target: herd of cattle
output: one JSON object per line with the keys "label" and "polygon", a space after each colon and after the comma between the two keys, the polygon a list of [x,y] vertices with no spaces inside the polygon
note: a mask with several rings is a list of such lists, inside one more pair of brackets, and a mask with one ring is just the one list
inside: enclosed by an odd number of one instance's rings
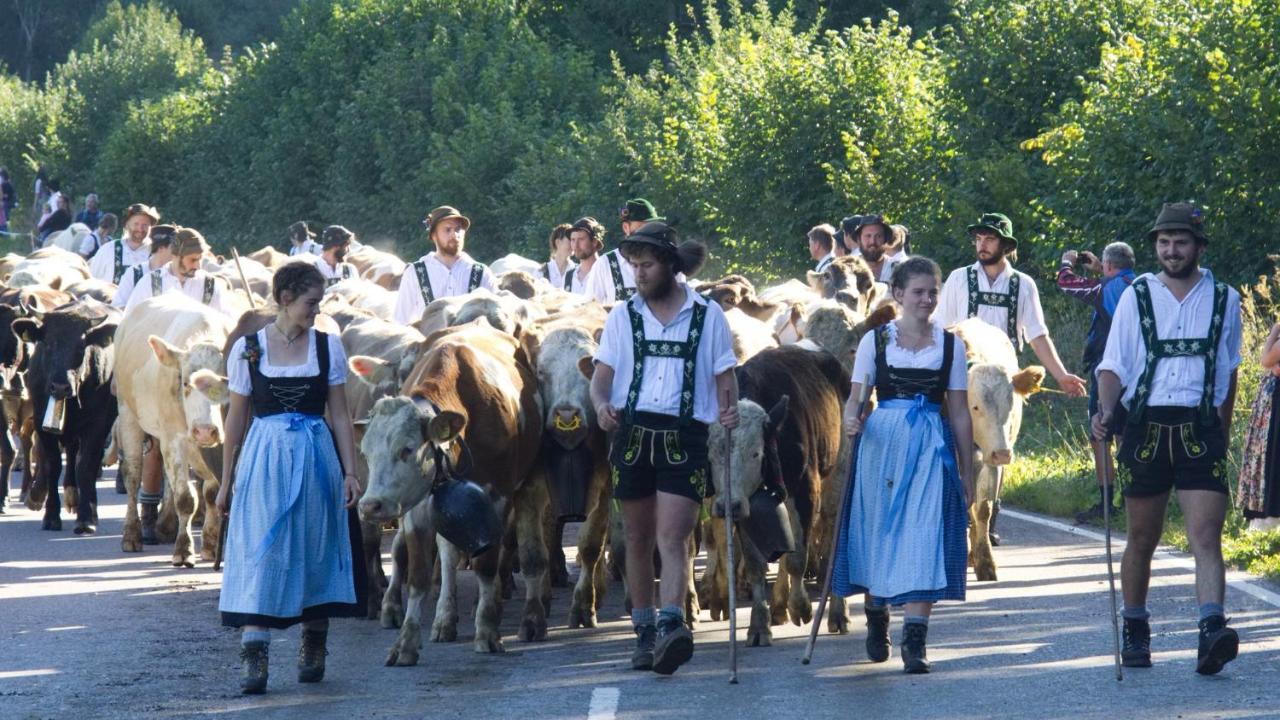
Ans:
{"label": "herd of cattle", "polygon": [[[429,639],[442,643],[457,639],[457,568],[469,562],[479,582],[474,641],[476,652],[501,651],[500,606],[514,591],[513,572],[518,569],[526,592],[519,636],[527,642],[546,638],[552,586],[570,582],[561,543],[563,521],[552,509],[547,448],[585,449],[590,467],[577,559],[580,569],[568,615],[568,627],[594,627],[610,571],[621,572],[623,534],[611,509],[607,443],[589,399],[589,377],[607,310],[591,300],[550,287],[538,274],[538,263],[509,254],[491,266],[501,289],[436,300],[413,328],[391,322],[396,290],[405,262],[367,245],[347,256],[361,277],[341,281],[327,290],[318,328],[339,334],[348,356],[347,396],[359,450],[357,473],[365,490],[359,503],[370,586],[369,617],[399,631],[387,664],[410,665],[418,662],[425,600],[438,582],[439,594]],[[115,286],[92,279],[80,256],[48,247],[30,255],[0,257],[0,405],[8,432],[0,433],[0,474],[8,480],[17,462],[22,476],[21,501],[44,512],[43,529],[62,530],[63,500],[82,534],[96,530],[96,484],[102,467],[117,462],[129,500],[121,547],[126,553],[143,550],[136,502],[144,442],[158,445],[167,479],[159,533],[173,548],[174,566],[195,566],[194,522],[203,524],[200,560],[212,561],[223,523],[212,501],[221,477],[222,407],[229,396],[226,352],[238,337],[261,328],[274,317],[269,291],[273,269],[292,259],[270,247],[248,255],[239,264],[207,256],[204,269],[234,287],[244,309],[236,320],[177,294],[151,298],[122,313],[108,305]],[[719,426],[711,429],[711,470],[716,489],[724,489],[731,458],[735,518],[747,519],[750,498],[763,484],[782,489],[797,548],[784,556],[770,592],[764,556],[742,539],[739,568],[725,568],[723,523],[707,521],[695,536],[709,559],[697,592],[687,598],[690,623],[704,605],[717,620],[727,608],[727,572],[737,572],[752,598],[749,645],[769,645],[771,625],[812,619],[805,577],[821,572],[853,451],[840,423],[858,341],[865,332],[894,318],[893,302],[860,259],[845,256],[809,278],[759,290],[739,274],[695,286],[725,309],[738,359],[741,425],[728,443]],[[995,580],[996,568],[986,531],[999,466],[1011,462],[1024,399],[1039,389],[1043,368],[1019,369],[1012,344],[998,330],[972,319],[954,327],[969,347],[969,401],[981,470],[971,515],[971,559],[979,580]],[[499,550],[466,559],[448,542],[437,543],[426,506],[436,463],[459,453],[461,436],[472,457],[471,477],[494,498],[507,533]],[[390,579],[381,562],[381,532],[395,528]],[[836,600],[828,626],[834,633],[848,630],[846,603]],[[708,499],[708,509],[725,510],[720,496]]]}

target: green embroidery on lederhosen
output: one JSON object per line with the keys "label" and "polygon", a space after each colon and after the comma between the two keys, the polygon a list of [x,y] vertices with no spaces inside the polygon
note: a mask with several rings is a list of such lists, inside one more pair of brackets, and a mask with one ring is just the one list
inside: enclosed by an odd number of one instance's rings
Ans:
{"label": "green embroidery on lederhosen", "polygon": [[1114,483],[1115,491],[1113,501],[1113,507],[1118,508],[1123,508],[1124,497],[1123,492],[1132,484],[1132,474],[1128,467],[1122,463],[1116,461]]}
{"label": "green embroidery on lederhosen", "polygon": [[623,453],[622,460],[624,464],[631,465],[637,460],[644,436],[644,429],[633,425],[631,428],[631,432],[627,440],[627,445]]}
{"label": "green embroidery on lederhosen", "polygon": [[470,273],[468,288],[468,292],[472,292],[480,287],[486,267],[483,263],[473,263]]}
{"label": "green embroidery on lederhosen", "polygon": [[679,431],[663,431],[663,438],[664,450],[667,458],[668,464],[673,465],[683,464],[688,458],[687,454],[682,449],[679,440]]}
{"label": "green embroidery on lederhosen", "polygon": [[113,282],[118,285],[121,278],[125,270],[123,259],[123,239],[115,242],[114,249],[114,257]]}
{"label": "green embroidery on lederhosen", "polygon": [[979,306],[986,306],[1004,308],[1007,314],[1006,333],[1016,347],[1021,347],[1017,326],[1017,310],[1020,281],[1018,273],[1011,270],[1009,281],[1009,293],[1001,293],[979,290],[977,269],[971,266],[968,270],[968,308],[967,317],[976,317]]}
{"label": "green embroidery on lederhosen", "polygon": [[696,470],[691,474],[689,480],[691,485],[699,497],[705,497],[707,486],[707,469],[704,467]]}
{"label": "green embroidery on lederhosen", "polygon": [[1147,425],[1145,437],[1142,443],[1135,451],[1135,459],[1143,463],[1149,463],[1154,459],[1157,449],[1161,433],[1161,425],[1150,423]]}
{"label": "green embroidery on lederhosen", "polygon": [[424,260],[417,260],[413,264],[419,283],[421,293],[424,304],[429,306],[434,300],[434,296],[426,266]]}
{"label": "green embroidery on lederhosen", "polygon": [[1129,422],[1135,424],[1142,422],[1150,397],[1151,387],[1159,361],[1170,357],[1204,357],[1204,379],[1201,398],[1198,408],[1199,421],[1204,425],[1212,422],[1214,414],[1213,400],[1215,383],[1216,352],[1224,322],[1228,293],[1225,284],[1215,281],[1212,313],[1208,335],[1204,338],[1176,338],[1165,340],[1159,339],[1147,278],[1141,278],[1132,284],[1137,305],[1140,329],[1146,350],[1144,368],[1138,380],[1130,407]]}
{"label": "green embroidery on lederhosen", "polygon": [[610,269],[615,289],[615,300],[621,302],[629,301],[636,291],[635,288],[627,288],[624,284],[619,261],[616,252],[611,252],[605,256]]}
{"label": "green embroidery on lederhosen", "polygon": [[645,359],[649,357],[665,357],[683,359],[683,367],[679,418],[682,425],[692,420],[696,378],[695,371],[697,351],[703,334],[707,306],[699,301],[694,304],[686,341],[650,340],[645,335],[643,319],[633,303],[628,300],[627,309],[633,340],[633,372],[623,417],[628,424],[633,422],[643,380]]}
{"label": "green embroidery on lederhosen", "polygon": [[157,296],[161,294],[163,290],[163,286],[162,277],[163,267],[157,269],[151,273],[151,286],[152,296]]}

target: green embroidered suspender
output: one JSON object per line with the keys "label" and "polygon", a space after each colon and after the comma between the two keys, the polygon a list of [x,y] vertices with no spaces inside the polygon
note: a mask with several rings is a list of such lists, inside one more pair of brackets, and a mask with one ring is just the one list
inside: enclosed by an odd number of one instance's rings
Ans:
{"label": "green embroidered suspender", "polygon": [[424,305],[428,306],[435,300],[424,259],[413,262],[413,264],[419,283]]}
{"label": "green embroidered suspender", "polygon": [[1142,421],[1149,400],[1152,382],[1160,359],[1199,356],[1204,358],[1204,381],[1198,412],[1201,423],[1210,424],[1215,414],[1213,403],[1215,383],[1216,352],[1225,319],[1228,292],[1225,284],[1215,281],[1211,320],[1207,338],[1196,339],[1181,338],[1162,340],[1158,337],[1148,281],[1143,277],[1132,284],[1136,299],[1143,342],[1146,347],[1145,366],[1139,378],[1129,410],[1129,422],[1136,425]]}
{"label": "green embroidered suspender", "polygon": [[609,265],[615,289],[615,300],[621,302],[629,301],[636,291],[635,288],[629,288],[625,287],[618,258],[617,251],[609,253],[605,256]]}
{"label": "green embroidered suspender", "polygon": [[1017,329],[1017,312],[1020,281],[1018,273],[1011,270],[1008,293],[999,293],[979,290],[977,268],[972,267],[968,268],[968,317],[976,317],[979,306],[986,306],[1004,308],[1007,312],[1007,322],[1006,333],[1016,347],[1020,347]]}
{"label": "green embroidered suspender", "polygon": [[695,372],[696,358],[705,323],[706,305],[695,301],[686,341],[648,340],[645,335],[643,318],[632,303],[628,302],[627,307],[633,341],[633,361],[634,367],[623,416],[627,422],[633,422],[644,376],[644,360],[649,357],[677,358],[683,360],[683,366],[679,418],[682,425],[692,420],[696,377]]}
{"label": "green embroidered suspender", "polygon": [[472,266],[469,279],[468,288],[468,292],[474,291],[480,287],[483,279],[483,274],[487,268],[484,264],[476,262]]}

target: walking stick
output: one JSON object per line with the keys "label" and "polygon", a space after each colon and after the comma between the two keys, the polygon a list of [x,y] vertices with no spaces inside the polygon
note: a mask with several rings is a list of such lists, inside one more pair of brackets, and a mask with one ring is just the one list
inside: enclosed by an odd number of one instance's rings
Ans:
{"label": "walking stick", "polygon": [[[839,540],[840,529],[844,526],[846,513],[853,485],[851,471],[850,477],[846,479],[846,486],[842,494],[827,560],[824,581],[816,612],[813,619],[805,651],[800,662],[804,665],[810,664],[815,645],[819,627],[826,610],[826,607],[831,590],[836,551]],[[856,417],[861,418],[869,400],[870,389],[868,376],[863,381],[858,400]],[[856,461],[852,447],[850,458],[851,464]]]}
{"label": "walking stick", "polygon": [[726,476],[724,480],[726,540],[727,544],[728,602],[730,646],[729,650],[730,668],[729,684],[738,684],[737,671],[736,601],[736,571],[734,547],[734,510],[732,496],[733,481],[732,468],[732,429],[725,429],[726,456]]}
{"label": "walking stick", "polygon": [[1102,464],[1101,471],[1103,482],[1103,507],[1107,566],[1110,589],[1111,617],[1113,629],[1113,643],[1116,678],[1118,682],[1123,680],[1120,645],[1120,636],[1112,548],[1110,515],[1112,478],[1110,476],[1110,440],[1104,440],[1099,455]]}
{"label": "walking stick", "polygon": [[249,301],[251,309],[257,310],[257,303],[250,289],[245,275],[240,262],[240,257],[236,248],[232,247],[233,260],[242,283],[242,288]]}
{"label": "walking stick", "polygon": [[216,548],[213,569],[216,572],[220,572],[224,553],[227,536],[229,533],[229,517],[231,504],[233,500],[232,491],[229,487],[228,492],[228,498],[227,509],[222,512],[222,520],[220,532]]}

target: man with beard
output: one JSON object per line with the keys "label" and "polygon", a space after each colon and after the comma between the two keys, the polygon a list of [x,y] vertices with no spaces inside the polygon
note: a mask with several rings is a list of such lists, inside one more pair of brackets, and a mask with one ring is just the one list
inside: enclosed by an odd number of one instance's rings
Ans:
{"label": "man with beard", "polygon": [[1195,564],[1199,621],[1198,674],[1213,675],[1238,655],[1238,634],[1227,626],[1224,613],[1225,571],[1220,541],[1227,507],[1227,451],[1242,333],[1239,294],[1199,266],[1208,242],[1200,209],[1188,203],[1165,204],[1148,236],[1163,272],[1141,275],[1124,292],[1117,306],[1098,373],[1099,411],[1092,419],[1092,434],[1098,440],[1117,430],[1122,435],[1118,457],[1131,476],[1124,487],[1128,538],[1122,561],[1124,637],[1123,665],[1144,668],[1151,666],[1149,613],[1146,606],[1152,556],[1161,536],[1170,490],[1176,490]]}
{"label": "man with beard", "polygon": [[153,270],[138,282],[127,301],[126,310],[148,298],[167,292],[182,293],[194,300],[228,316],[234,321],[238,320],[239,307],[229,302],[228,289],[221,280],[201,270],[201,261],[208,249],[206,241],[199,232],[191,228],[179,228],[174,235],[172,260],[167,264]]}
{"label": "man with beard", "polygon": [[345,261],[355,234],[341,225],[329,225],[321,232],[321,254],[313,263],[325,279],[325,288],[331,287],[342,280],[358,277],[358,274],[353,266]]}
{"label": "man with beard", "polygon": [[563,290],[576,294],[583,295],[587,294],[587,279],[599,259],[598,253],[604,247],[605,227],[593,217],[588,216],[575,220],[569,231],[571,251],[578,264],[566,272]]}
{"label": "man with beard", "polygon": [[135,265],[127,269],[121,278],[111,304],[118,309],[124,310],[133,291],[144,276],[168,264],[172,259],[172,245],[177,229],[175,225],[165,224],[152,227],[150,233],[150,256],[148,262]]}
{"label": "man with beard", "polygon": [[156,209],[141,203],[136,203],[125,209],[123,222],[124,230],[122,238],[103,243],[89,261],[91,277],[119,285],[126,268],[147,262],[150,254],[149,245],[149,236],[152,226],[159,222],[160,215]]}
{"label": "man with beard", "polygon": [[[977,317],[1007,333],[1016,350],[1021,349],[1024,340],[1030,343],[1039,361],[1068,395],[1082,398],[1087,392],[1084,380],[1066,370],[1048,333],[1035,282],[1031,277],[1012,268],[1019,241],[1013,236],[1011,219],[1000,213],[987,213],[966,229],[975,247],[977,261],[973,265],[952,271],[944,284],[936,316],[938,324],[947,327],[970,317]],[[997,491],[989,526],[990,543],[999,546],[1001,539],[995,528],[1000,509],[999,492],[1003,479],[1003,468],[998,468]]]}
{"label": "man with beard", "polygon": [[875,278],[880,282],[889,283],[894,268],[908,257],[902,252],[891,258],[885,254],[893,235],[893,230],[882,215],[863,215],[851,236],[856,240],[860,255],[870,268]]}
{"label": "man with beard", "polygon": [[[679,279],[679,273],[695,273],[705,259],[706,247],[694,242],[677,243],[676,232],[663,222],[649,222],[634,230],[619,247],[635,270],[637,295],[611,309],[596,355],[590,393],[601,429],[614,434],[610,453],[614,498],[621,506],[626,542],[626,581],[633,605],[632,620],[637,639],[631,667],[670,675],[693,655],[693,637],[685,624],[684,605],[690,577],[688,544],[699,515],[702,499],[708,495],[708,424],[719,421],[726,429],[738,425],[736,365],[726,319],[717,304],[706,300]],[[655,544],[661,557],[661,609],[654,606],[653,589]]]}
{"label": "man with beard", "polygon": [[476,261],[464,251],[465,237],[472,222],[452,206],[441,206],[434,209],[423,222],[435,247],[434,251],[411,263],[402,276],[394,312],[394,322],[412,326],[420,320],[426,307],[435,300],[465,294],[481,288],[494,292],[498,291],[492,274],[487,266]]}
{"label": "man with beard", "polygon": [[[636,292],[635,274],[619,248],[604,254],[602,260],[586,278],[586,294],[607,307],[630,299]],[[660,220],[652,203],[643,198],[629,200],[619,210],[622,231],[625,239],[647,222]]]}

